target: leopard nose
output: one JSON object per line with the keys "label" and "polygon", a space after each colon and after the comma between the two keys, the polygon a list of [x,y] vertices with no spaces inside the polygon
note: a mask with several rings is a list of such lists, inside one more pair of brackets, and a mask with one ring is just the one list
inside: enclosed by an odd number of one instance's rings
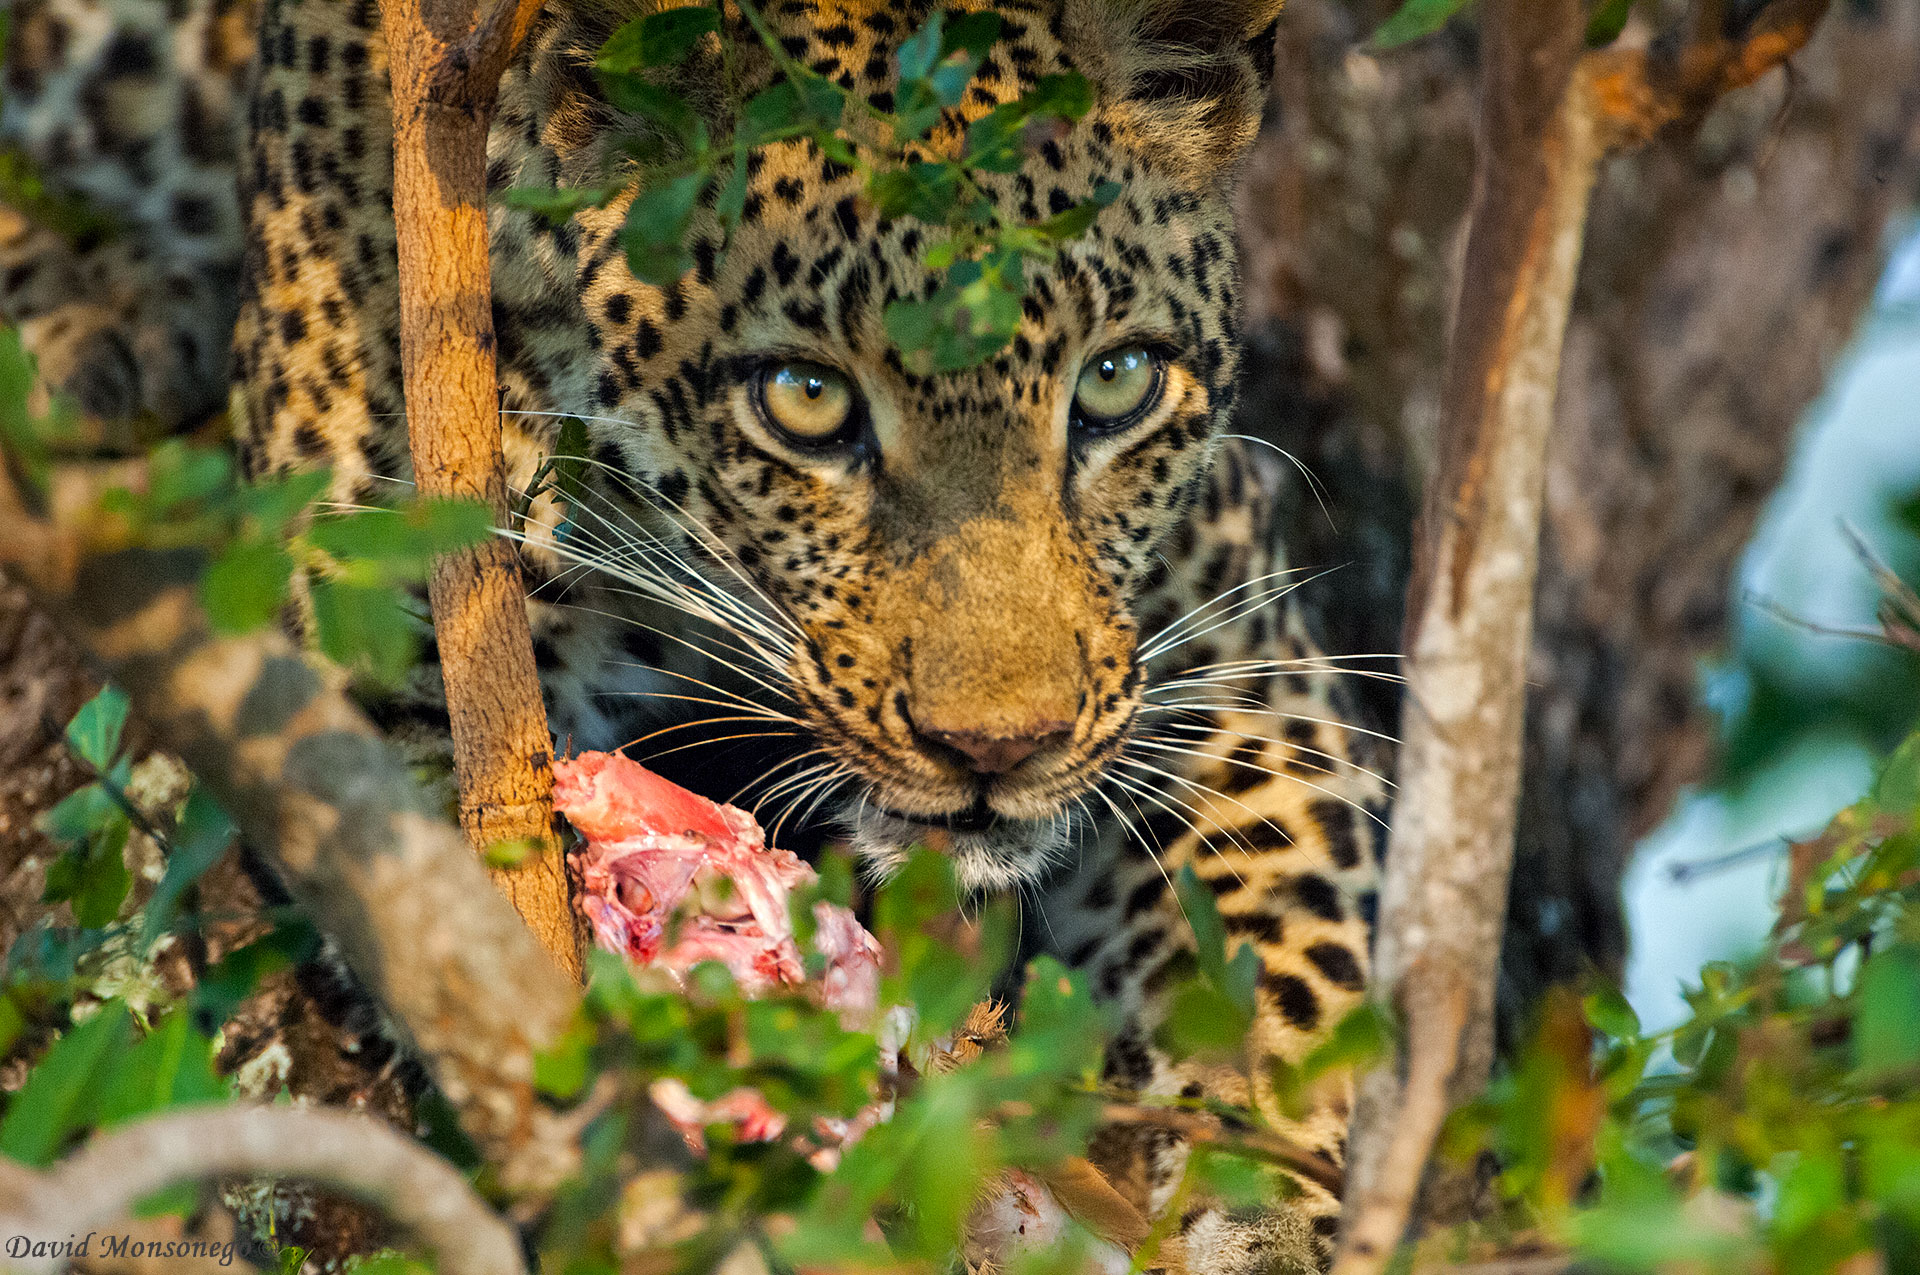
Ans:
{"label": "leopard nose", "polygon": [[927,737],[961,754],[971,769],[979,774],[1000,774],[1009,771],[1034,754],[1046,748],[1068,742],[1071,736],[1071,723],[1051,720],[1032,723],[1012,734],[993,734],[977,731],[952,731],[928,730],[924,732]]}

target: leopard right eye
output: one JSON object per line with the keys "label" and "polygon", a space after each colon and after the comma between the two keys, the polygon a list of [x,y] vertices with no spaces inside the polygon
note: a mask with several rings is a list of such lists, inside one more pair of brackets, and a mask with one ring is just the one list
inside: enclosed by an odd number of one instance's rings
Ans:
{"label": "leopard right eye", "polygon": [[755,381],[755,393],[762,416],[772,429],[797,446],[814,450],[847,441],[858,428],[858,398],[848,378],[836,370],[817,363],[795,361],[776,365],[763,372]]}

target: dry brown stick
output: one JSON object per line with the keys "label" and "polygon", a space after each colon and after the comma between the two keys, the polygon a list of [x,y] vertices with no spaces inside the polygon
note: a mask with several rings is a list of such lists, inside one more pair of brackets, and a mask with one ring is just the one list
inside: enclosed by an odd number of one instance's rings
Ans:
{"label": "dry brown stick", "polygon": [[[381,10],[389,49],[395,129],[394,196],[398,253],[403,381],[416,486],[423,496],[481,501],[503,527],[509,517],[499,419],[486,212],[486,142],[500,76],[538,11],[538,0],[500,0],[482,17],[471,0],[383,0]],[[496,537],[478,547],[446,555],[435,564],[429,590],[455,751],[462,825],[477,850],[502,842],[530,843],[538,848],[514,869],[497,871],[494,879],[550,953],[576,980],[581,976],[583,931],[570,904],[566,867],[551,802],[551,738],[540,690],[515,549]]]}
{"label": "dry brown stick", "polygon": [[[99,1134],[71,1156],[41,1173],[22,1173],[0,1207],[0,1233],[36,1237],[80,1236],[127,1218],[141,1199],[178,1182],[206,1182],[228,1176],[288,1178],[324,1183],[368,1201],[437,1256],[440,1269],[460,1275],[521,1275],[525,1268],[517,1235],[474,1193],[458,1170],[402,1133],[368,1116],[304,1108],[242,1106],[208,1108],[161,1115]],[[55,1258],[14,1262],[14,1270],[52,1272],[64,1263]]]}
{"label": "dry brown stick", "polygon": [[1450,1107],[1479,1089],[1491,1065],[1494,982],[1511,862],[1545,455],[1557,392],[1560,355],[1597,167],[1610,148],[1639,144],[1667,125],[1695,118],[1717,94],[1752,81],[1805,42],[1827,0],[1779,0],[1750,19],[1741,39],[1710,20],[1670,59],[1635,50],[1580,57],[1583,14],[1576,0],[1499,0],[1483,9],[1484,54],[1475,187],[1450,338],[1441,409],[1439,462],[1429,483],[1408,597],[1403,751],[1380,913],[1375,984],[1407,1025],[1397,1060],[1366,1075],[1359,1090],[1348,1169],[1345,1234],[1334,1275],[1374,1275],[1387,1264],[1406,1225],[1435,1134]]}

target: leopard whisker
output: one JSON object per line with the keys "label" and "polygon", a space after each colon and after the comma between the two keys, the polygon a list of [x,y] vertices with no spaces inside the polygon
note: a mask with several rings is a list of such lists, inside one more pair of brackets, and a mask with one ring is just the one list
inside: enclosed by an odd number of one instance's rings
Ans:
{"label": "leopard whisker", "polygon": [[[1386,831],[1388,824],[1363,804],[1339,792],[1295,775],[1275,776],[1285,778],[1309,788],[1343,804],[1364,815]],[[1179,746],[1163,741],[1136,739],[1131,742],[1136,746],[1156,751],[1189,756],[1218,763],[1224,759],[1197,749]],[[1169,773],[1168,777],[1206,796],[1227,801],[1260,818],[1266,819],[1237,799],[1189,779]],[[1130,760],[1139,765],[1140,759],[1135,758]]]}
{"label": "leopard whisker", "polygon": [[[1186,723],[1172,722],[1156,724],[1146,728],[1153,731],[1172,730],[1208,737],[1216,737],[1224,733],[1239,739],[1272,742],[1269,737],[1237,730],[1205,718],[1201,723]],[[1336,767],[1345,767],[1380,783],[1390,789],[1395,788],[1394,783],[1383,776],[1341,755],[1287,740],[1286,745],[1298,752],[1323,759]],[[1322,768],[1322,772],[1331,776],[1337,772],[1330,768]]]}
{"label": "leopard whisker", "polygon": [[1206,611],[1237,594],[1275,579],[1297,574],[1301,568],[1290,568],[1264,574],[1240,583],[1202,602],[1167,624],[1143,642],[1139,658],[1143,661],[1165,649],[1170,649],[1174,636],[1185,626],[1199,621]]}
{"label": "leopard whisker", "polygon": [[1220,434],[1222,439],[1232,439],[1267,447],[1284,458],[1297,469],[1315,497],[1316,502],[1327,521],[1330,529],[1337,533],[1338,528],[1326,501],[1323,484],[1301,460],[1291,452],[1270,440],[1247,434]]}
{"label": "leopard whisker", "polygon": [[1252,716],[1265,716],[1284,721],[1306,722],[1377,739],[1395,746],[1399,744],[1398,738],[1371,729],[1335,720],[1275,710],[1258,701],[1249,700],[1223,703],[1195,699],[1143,704],[1138,711],[1142,714],[1165,712],[1227,712],[1242,713]]}

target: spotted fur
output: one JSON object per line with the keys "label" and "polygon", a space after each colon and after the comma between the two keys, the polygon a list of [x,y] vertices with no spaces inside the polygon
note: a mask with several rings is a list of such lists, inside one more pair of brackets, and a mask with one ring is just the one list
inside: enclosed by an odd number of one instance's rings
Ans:
{"label": "spotted fur", "polygon": [[[1220,435],[1235,402],[1237,267],[1227,193],[1263,101],[1275,0],[960,0],[1001,14],[1004,28],[976,83],[928,144],[950,151],[968,123],[1053,72],[1080,70],[1101,94],[1088,118],[1038,139],[1021,172],[984,181],[1005,215],[1030,221],[1070,207],[1110,180],[1124,192],[1053,264],[1033,266],[1020,334],[987,366],[946,376],[917,375],[889,344],[881,320],[888,301],[930,293],[926,225],[877,216],[854,173],[800,141],[754,155],[743,222],[730,239],[703,213],[690,246],[696,267],[665,289],[636,282],[615,239],[630,196],[557,227],[497,204],[490,215],[503,426],[514,484],[529,484],[565,413],[591,423],[591,490],[570,512],[541,496],[524,523],[536,638],[557,735],[580,747],[614,746],[700,718],[704,736],[771,736],[763,795],[832,807],[852,844],[882,867],[916,841],[946,850],[972,887],[1028,891],[1033,942],[1086,972],[1129,1024],[1108,1058],[1109,1080],[1125,1091],[1250,1102],[1338,1160],[1347,1095],[1331,1081],[1304,1117],[1280,1111],[1268,1061],[1298,1061],[1363,995],[1378,785],[1356,758],[1334,672],[1305,636],[1272,529],[1273,484],[1262,462]],[[85,152],[86,190],[124,212],[136,233],[107,245],[70,245],[3,291],[53,377],[85,389],[99,342],[140,350],[173,342],[196,370],[219,305],[156,307],[153,276],[184,262],[196,287],[238,268],[234,423],[251,473],[330,466],[338,500],[376,499],[409,473],[401,414],[386,65],[374,0],[265,0],[234,175],[239,195],[198,239],[179,224],[180,191],[202,168],[154,164],[186,153],[179,127],[127,142],[122,100],[177,122],[232,93],[234,62],[211,51],[221,0],[106,0],[114,31],[134,32],[144,55],[101,35],[100,0],[33,0],[10,56],[5,129],[42,153]],[[629,129],[592,79],[592,51],[645,0],[553,0],[504,82],[489,148],[491,186],[599,184]],[[1259,1016],[1242,1066],[1174,1064],[1152,1043],[1172,986],[1194,966],[1193,940],[1170,880],[1188,866],[1216,893],[1231,943],[1259,955]],[[766,10],[789,54],[884,109],[891,105],[897,44],[926,17],[923,3],[776,0]],[[1252,1217],[1198,1204],[1181,1217],[1171,1258],[1207,1275],[1312,1270],[1329,1256],[1336,1201],[1313,1186]],[[839,368],[870,412],[858,445],[823,456],[795,447],[767,426],[750,389],[767,360],[797,356]],[[1111,437],[1075,432],[1068,407],[1082,365],[1127,341],[1165,352],[1163,393],[1149,416]],[[1094,1155],[1139,1206],[1163,1210],[1177,1189],[1187,1147],[1170,1136],[1107,1130]],[[216,387],[139,361],[92,405],[183,420],[218,405]],[[429,666],[412,696],[375,705],[390,726],[436,738],[445,733]],[[41,280],[113,251],[147,263],[106,288]],[[724,111],[717,50],[704,49],[679,81],[706,109]],[[1023,741],[1013,765],[975,765],[979,742]],[[771,82],[771,60],[747,54],[737,69],[743,93]],[[78,104],[80,131],[51,138],[62,104]]]}

